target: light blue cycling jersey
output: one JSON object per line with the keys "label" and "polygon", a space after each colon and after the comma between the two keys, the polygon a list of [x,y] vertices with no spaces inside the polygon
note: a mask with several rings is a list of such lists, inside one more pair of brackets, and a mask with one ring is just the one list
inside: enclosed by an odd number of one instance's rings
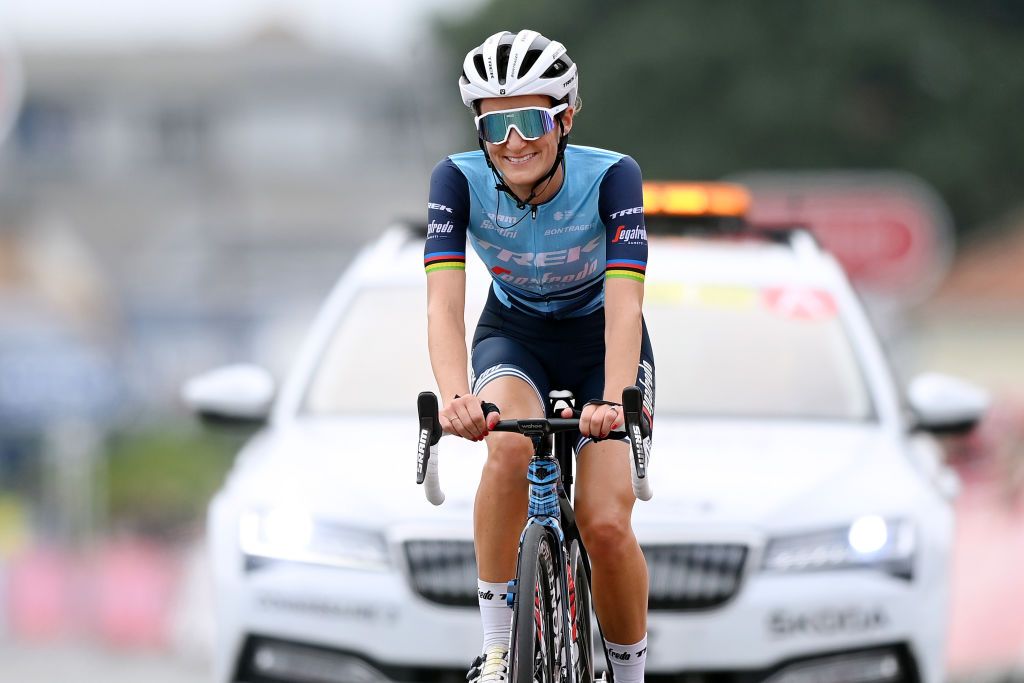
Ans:
{"label": "light blue cycling jersey", "polygon": [[449,269],[465,269],[466,236],[492,276],[495,295],[504,305],[547,318],[577,317],[593,312],[604,304],[604,279],[622,277],[643,282],[647,258],[647,237],[644,223],[641,169],[630,156],[596,148],[568,145],[565,151],[565,176],[559,192],[545,203],[520,210],[510,196],[494,187],[497,182],[481,150],[448,156],[435,167],[431,177],[424,265],[428,273]]}

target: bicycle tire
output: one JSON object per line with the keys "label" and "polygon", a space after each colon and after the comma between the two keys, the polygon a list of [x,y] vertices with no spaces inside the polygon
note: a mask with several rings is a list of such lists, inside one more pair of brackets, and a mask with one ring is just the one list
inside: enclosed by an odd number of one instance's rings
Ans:
{"label": "bicycle tire", "polygon": [[556,623],[559,619],[558,578],[559,572],[556,562],[555,540],[547,527],[532,523],[525,534],[520,551],[518,584],[513,611],[513,629],[510,653],[510,679],[515,683],[554,683],[561,678],[556,662],[555,635]]}
{"label": "bicycle tire", "polygon": [[591,593],[580,542],[574,540],[570,554],[570,575],[573,579],[573,601],[574,605],[573,626],[576,650],[576,658],[574,662],[577,683],[594,683],[594,675],[593,625],[591,618]]}

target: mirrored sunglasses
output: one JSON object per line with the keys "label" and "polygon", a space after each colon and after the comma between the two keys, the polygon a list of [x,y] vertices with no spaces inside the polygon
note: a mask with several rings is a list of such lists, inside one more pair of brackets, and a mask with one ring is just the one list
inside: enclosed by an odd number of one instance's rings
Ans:
{"label": "mirrored sunglasses", "polygon": [[521,138],[528,141],[536,140],[552,130],[555,126],[555,116],[569,107],[567,103],[563,103],[551,108],[535,107],[527,107],[490,112],[476,117],[474,121],[480,138],[493,144],[502,144],[506,142],[511,131],[514,127]]}

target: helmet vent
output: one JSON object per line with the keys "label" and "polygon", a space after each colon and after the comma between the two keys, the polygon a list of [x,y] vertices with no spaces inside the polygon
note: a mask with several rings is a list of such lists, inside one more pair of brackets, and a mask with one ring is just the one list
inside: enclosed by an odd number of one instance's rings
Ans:
{"label": "helmet vent", "polygon": [[551,65],[542,75],[543,78],[556,78],[568,70],[569,66],[562,60],[558,60]]}
{"label": "helmet vent", "polygon": [[473,62],[478,74],[481,79],[487,80],[487,75],[483,56],[480,54],[476,54],[473,58]]}
{"label": "helmet vent", "polygon": [[522,78],[526,72],[527,72],[534,66],[543,50],[531,49],[525,54],[517,75],[517,78]]}
{"label": "helmet vent", "polygon": [[498,46],[496,55],[497,59],[497,66],[498,82],[503,85],[505,84],[508,67],[509,58],[511,50],[511,44],[502,44]]}

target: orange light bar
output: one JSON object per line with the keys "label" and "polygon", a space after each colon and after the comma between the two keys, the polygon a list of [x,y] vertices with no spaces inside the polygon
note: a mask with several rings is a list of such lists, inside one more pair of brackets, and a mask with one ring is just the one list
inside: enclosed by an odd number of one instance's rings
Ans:
{"label": "orange light bar", "polygon": [[643,183],[643,190],[645,213],[649,215],[708,216],[744,216],[749,208],[751,200],[749,192],[744,186],[732,183],[718,182],[689,183],[677,182],[649,181]]}

